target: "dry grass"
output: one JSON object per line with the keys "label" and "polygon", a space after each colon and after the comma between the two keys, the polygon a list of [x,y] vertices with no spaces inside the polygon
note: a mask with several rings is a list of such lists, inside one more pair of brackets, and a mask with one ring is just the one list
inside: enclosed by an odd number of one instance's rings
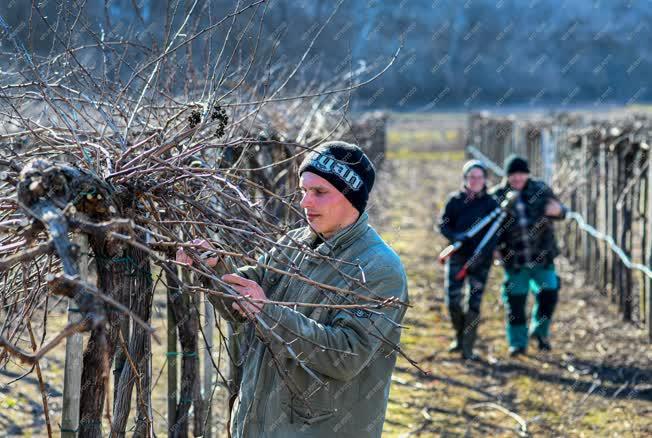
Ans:
{"label": "dry grass", "polygon": [[461,150],[464,143],[464,130],[466,126],[466,120],[464,114],[412,113],[394,113],[389,122],[389,130],[387,136],[388,143],[396,150],[408,150],[414,152],[428,152]]}

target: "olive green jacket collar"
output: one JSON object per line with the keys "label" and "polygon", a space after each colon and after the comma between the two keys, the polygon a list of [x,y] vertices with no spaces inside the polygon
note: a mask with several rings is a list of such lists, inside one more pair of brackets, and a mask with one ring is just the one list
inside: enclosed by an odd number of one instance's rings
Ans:
{"label": "olive green jacket collar", "polygon": [[[346,248],[368,230],[368,216],[367,212],[363,212],[359,217],[355,223],[339,231],[331,237],[317,246],[316,251],[323,255],[330,255],[338,252]],[[306,244],[311,246],[319,237],[309,226],[299,240]]]}

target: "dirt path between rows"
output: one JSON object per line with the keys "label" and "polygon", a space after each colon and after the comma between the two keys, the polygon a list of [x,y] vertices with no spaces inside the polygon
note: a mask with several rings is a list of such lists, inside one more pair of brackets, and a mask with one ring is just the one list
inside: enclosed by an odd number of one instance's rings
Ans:
{"label": "dirt path between rows", "polygon": [[553,352],[539,354],[533,343],[526,358],[512,359],[508,357],[504,333],[504,315],[498,292],[503,268],[493,267],[482,305],[482,319],[477,347],[483,361],[466,363],[446,351],[452,331],[444,301],[443,268],[436,263],[436,256],[446,243],[432,228],[448,192],[456,189],[460,182],[459,174],[464,158],[462,152],[420,151],[406,152],[403,147],[399,153],[390,153],[377,187],[372,212],[372,222],[401,257],[408,273],[412,307],[407,313],[402,345],[431,374],[423,375],[403,359],[399,359],[393,381],[384,436],[606,436],[652,436],[652,350],[640,328],[622,321],[599,292],[585,286],[583,275],[561,258],[556,261],[563,285],[552,331]]}

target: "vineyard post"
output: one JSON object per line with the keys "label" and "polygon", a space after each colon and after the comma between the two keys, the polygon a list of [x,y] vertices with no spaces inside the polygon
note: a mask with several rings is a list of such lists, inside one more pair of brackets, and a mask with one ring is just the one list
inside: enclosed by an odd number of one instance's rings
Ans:
{"label": "vineyard post", "polygon": [[212,438],[212,422],[211,396],[213,389],[213,371],[212,352],[215,320],[213,306],[208,299],[208,294],[205,294],[204,299],[205,306],[204,329],[207,344],[204,354],[204,380],[203,397],[205,404],[205,412],[203,418],[206,421],[204,433],[204,438]]}
{"label": "vineyard post", "polygon": [[[652,344],[652,278],[646,276],[646,283],[645,312],[645,321],[648,333],[648,341]],[[647,197],[646,208],[646,218],[650,211],[649,207],[652,196],[652,154],[648,153],[647,158],[649,164],[647,168],[646,199]],[[646,247],[647,248],[646,261],[648,266],[652,266],[652,220],[646,220],[646,234],[647,238]]]}
{"label": "vineyard post", "polygon": [[[178,378],[177,341],[176,322],[172,308],[179,295],[180,291],[179,286],[176,281],[172,276],[168,275],[167,280],[168,285],[167,290],[167,304],[166,308],[167,320],[167,393],[168,419],[168,436],[171,437],[176,434],[176,429],[174,426],[176,423],[176,418],[177,396],[178,386],[177,382]],[[176,266],[170,267],[178,276],[178,270]]]}
{"label": "vineyard post", "polygon": [[[82,371],[82,360],[83,338],[81,333],[75,333],[67,338],[64,371],[63,407],[61,425],[61,438],[74,438],[78,436],[80,408],[80,394]],[[80,280],[84,283],[88,281],[88,259],[89,247],[88,238],[84,233],[80,233],[76,236],[77,244],[79,247],[79,272]],[[80,322],[81,316],[74,300],[68,299],[68,324],[74,324]]]}

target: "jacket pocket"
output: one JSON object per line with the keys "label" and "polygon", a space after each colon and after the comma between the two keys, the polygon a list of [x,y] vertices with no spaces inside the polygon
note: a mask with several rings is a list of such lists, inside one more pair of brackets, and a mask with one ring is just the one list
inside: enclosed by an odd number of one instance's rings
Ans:
{"label": "jacket pocket", "polygon": [[283,402],[284,407],[287,412],[291,423],[303,423],[311,425],[317,424],[328,420],[335,416],[336,412],[335,410],[327,410],[317,407],[313,407],[309,408],[296,400],[288,402]]}
{"label": "jacket pocket", "polygon": [[322,422],[327,420],[331,418],[335,415],[335,411],[313,416],[311,417],[306,417],[296,411],[296,417],[302,422],[310,425],[314,425]]}

